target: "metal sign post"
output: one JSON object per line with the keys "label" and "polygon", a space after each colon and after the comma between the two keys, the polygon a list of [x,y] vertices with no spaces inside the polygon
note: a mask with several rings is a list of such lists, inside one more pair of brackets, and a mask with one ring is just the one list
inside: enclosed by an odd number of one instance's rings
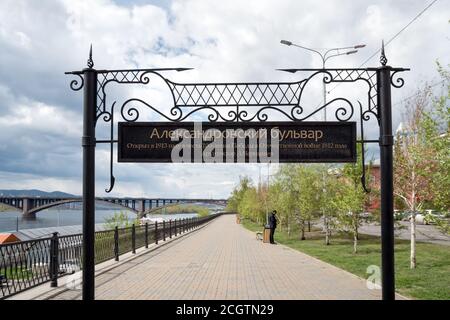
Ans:
{"label": "metal sign post", "polygon": [[392,67],[386,66],[387,60],[385,56],[383,45],[381,60],[382,66],[377,71],[378,99],[380,134],[379,142],[380,148],[381,190],[381,233],[382,255],[382,294],[383,300],[395,300],[395,293],[394,238],[393,175],[393,146],[392,123],[391,88],[391,73]]}
{"label": "metal sign post", "polygon": [[82,267],[83,291],[82,289],[83,300],[94,300],[95,296],[95,222],[95,148],[96,144],[95,129],[97,94],[97,72],[93,69],[92,52],[92,46],[88,62],[88,68],[83,70],[83,74],[85,83],[84,90],[83,117],[83,135],[82,139],[83,155],[83,188],[82,192],[83,200],[82,204],[83,216],[83,252]]}

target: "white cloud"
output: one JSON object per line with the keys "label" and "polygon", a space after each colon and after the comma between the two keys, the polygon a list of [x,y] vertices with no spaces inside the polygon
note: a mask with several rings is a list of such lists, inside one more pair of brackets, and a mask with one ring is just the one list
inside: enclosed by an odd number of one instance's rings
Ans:
{"label": "white cloud", "polygon": [[65,110],[60,107],[50,106],[40,102],[36,102],[25,99],[22,103],[17,104],[11,112],[0,117],[0,127],[4,130],[19,129],[25,132],[28,130],[43,134],[54,134],[60,136],[62,140],[65,137],[79,137],[82,127],[80,115],[72,111]]}

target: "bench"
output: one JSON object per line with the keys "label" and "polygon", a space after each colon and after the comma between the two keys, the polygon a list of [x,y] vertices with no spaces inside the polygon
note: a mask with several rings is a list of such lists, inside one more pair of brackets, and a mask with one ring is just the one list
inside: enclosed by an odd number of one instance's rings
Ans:
{"label": "bench", "polygon": [[256,239],[262,241],[263,239],[263,232],[259,231],[257,232],[256,233]]}

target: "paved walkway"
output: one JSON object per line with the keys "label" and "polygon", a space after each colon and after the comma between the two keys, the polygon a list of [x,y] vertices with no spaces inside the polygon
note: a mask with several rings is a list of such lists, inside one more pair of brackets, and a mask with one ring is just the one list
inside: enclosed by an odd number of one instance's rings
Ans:
{"label": "paved walkway", "polygon": [[[368,290],[365,281],[342,270],[281,245],[268,245],[256,240],[255,235],[235,223],[235,215],[225,215],[213,221],[208,225],[180,239],[130,261],[101,275],[96,278],[96,299],[380,299],[380,290]],[[73,290],[59,293],[54,299],[80,299],[80,291]]]}

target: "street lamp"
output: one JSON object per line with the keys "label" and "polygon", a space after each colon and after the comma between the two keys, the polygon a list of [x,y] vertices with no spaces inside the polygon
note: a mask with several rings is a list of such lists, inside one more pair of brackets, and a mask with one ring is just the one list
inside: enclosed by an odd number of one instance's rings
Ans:
{"label": "street lamp", "polygon": [[[299,45],[295,44],[290,41],[286,40],[281,40],[280,43],[289,46],[293,46],[313,52],[317,54],[321,57],[322,61],[322,68],[325,69],[325,65],[327,60],[331,58],[343,55],[348,55],[357,53],[359,48],[363,48],[367,45],[363,44],[360,44],[352,46],[332,48],[328,49],[323,53],[317,50]],[[326,84],[323,80],[323,105],[325,106],[326,102]],[[324,121],[326,121],[326,106],[324,108]],[[339,52],[343,50],[347,50],[343,52]]]}

